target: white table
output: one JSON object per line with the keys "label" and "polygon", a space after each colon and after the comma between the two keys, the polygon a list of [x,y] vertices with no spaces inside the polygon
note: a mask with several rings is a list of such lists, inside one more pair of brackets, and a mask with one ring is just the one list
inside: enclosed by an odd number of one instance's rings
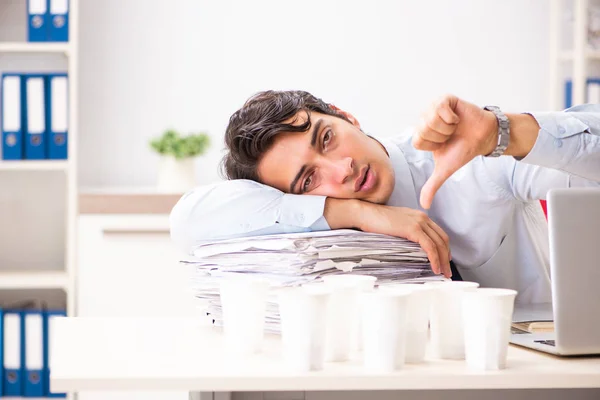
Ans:
{"label": "white table", "polygon": [[471,372],[462,361],[429,360],[423,365],[407,365],[405,369],[389,374],[370,374],[363,372],[360,361],[327,364],[323,371],[297,375],[287,370],[282,362],[279,337],[267,337],[263,354],[232,361],[226,357],[223,347],[223,338],[219,328],[207,326],[196,319],[182,318],[64,318],[56,322],[51,343],[51,386],[54,391],[167,390],[183,390],[191,392],[191,398],[201,398],[204,392],[272,391],[399,390],[432,389],[504,389],[539,388],[600,388],[600,358],[560,358],[510,346],[507,369],[493,372]]}

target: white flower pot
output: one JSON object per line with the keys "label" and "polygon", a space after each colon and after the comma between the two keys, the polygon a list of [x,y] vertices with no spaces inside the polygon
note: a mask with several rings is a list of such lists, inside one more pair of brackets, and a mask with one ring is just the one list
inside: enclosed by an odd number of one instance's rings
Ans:
{"label": "white flower pot", "polygon": [[171,156],[162,156],[159,162],[157,185],[157,189],[162,192],[182,193],[192,188],[196,185],[196,181],[194,163],[195,158],[187,158],[179,160]]}

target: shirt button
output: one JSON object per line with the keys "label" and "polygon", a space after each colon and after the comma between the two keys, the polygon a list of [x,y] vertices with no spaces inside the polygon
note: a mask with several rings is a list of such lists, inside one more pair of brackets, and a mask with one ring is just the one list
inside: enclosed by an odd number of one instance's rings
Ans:
{"label": "shirt button", "polygon": [[301,222],[305,221],[304,220],[304,214],[299,214],[298,216],[298,220]]}
{"label": "shirt button", "polygon": [[558,139],[555,139],[554,143],[556,147],[560,147],[558,148],[562,147],[563,143],[562,144],[562,140]]}
{"label": "shirt button", "polygon": [[244,223],[243,226],[243,228],[247,230],[248,229],[250,228],[250,224],[248,223]]}
{"label": "shirt button", "polygon": [[558,133],[564,134],[565,132],[565,128],[563,126],[559,126],[558,131],[560,132]]}

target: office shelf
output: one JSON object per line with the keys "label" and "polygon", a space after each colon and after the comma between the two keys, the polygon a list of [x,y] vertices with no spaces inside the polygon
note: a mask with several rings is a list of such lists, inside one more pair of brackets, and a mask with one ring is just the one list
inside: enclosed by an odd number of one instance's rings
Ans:
{"label": "office shelf", "polygon": [[[600,50],[594,50],[588,49],[585,53],[585,58],[588,60],[600,60]],[[560,61],[572,61],[575,54],[571,51],[561,51],[558,56]]]}
{"label": "office shelf", "polygon": [[68,161],[64,160],[59,161],[51,160],[27,161],[28,160],[16,161],[0,161],[0,171],[67,171],[69,167]]}
{"label": "office shelf", "polygon": [[70,47],[69,43],[40,43],[18,42],[0,42],[0,53],[59,53],[66,54],[70,52]]}
{"label": "office shelf", "polygon": [[[21,9],[10,2],[0,1],[0,13],[11,20],[10,30],[2,30],[8,40],[0,41],[1,71],[34,71],[45,72],[50,66],[57,65],[56,56],[66,58],[59,63],[67,65],[51,72],[68,71],[68,160],[0,160],[0,175],[11,182],[14,171],[31,171],[31,173],[19,174],[18,179],[22,179],[23,187],[28,187],[29,180],[40,179],[35,175],[48,171],[54,174],[64,174],[64,183],[50,194],[57,197],[48,200],[64,202],[64,230],[61,222],[57,235],[64,235],[64,256],[60,260],[49,260],[50,263],[65,263],[49,265],[55,269],[39,271],[33,265],[24,269],[0,270],[0,287],[3,291],[3,296],[9,296],[5,300],[10,302],[10,296],[19,297],[18,292],[27,293],[54,291],[64,291],[67,314],[75,317],[75,310],[76,230],[78,203],[77,190],[77,171],[79,83],[78,42],[79,38],[79,0],[69,0],[69,42],[29,42],[25,40],[14,41],[17,26],[23,32],[27,32],[28,20],[25,7]],[[11,231],[11,225],[6,222],[3,226],[5,231]],[[47,226],[39,226],[45,232],[51,232]],[[21,237],[21,241],[27,244],[28,237]],[[10,194],[4,193],[3,197],[10,199]],[[46,224],[43,219],[35,224]],[[2,268],[12,268],[9,264]],[[18,57],[1,57],[7,55]],[[27,262],[25,254],[23,262]]]}
{"label": "office shelf", "polygon": [[68,290],[69,284],[69,275],[64,271],[41,271],[29,270],[27,271],[4,271],[0,272],[0,290],[13,289],[61,289]]}

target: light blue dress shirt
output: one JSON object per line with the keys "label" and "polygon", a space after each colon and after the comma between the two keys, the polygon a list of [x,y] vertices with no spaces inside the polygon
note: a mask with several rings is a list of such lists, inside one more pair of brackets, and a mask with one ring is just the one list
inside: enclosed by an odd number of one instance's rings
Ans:
{"label": "light blue dress shirt", "polygon": [[[477,280],[482,286],[511,288],[519,291],[517,301],[523,303],[550,301],[548,227],[538,200],[545,199],[548,189],[589,186],[600,187],[600,105],[583,105],[561,112],[531,113],[541,127],[536,143],[530,153],[521,160],[506,156],[497,158],[477,157],[450,177],[436,194],[427,215],[449,234],[453,259],[464,280]],[[185,194],[173,209],[170,218],[172,240],[188,253],[201,241],[265,234],[325,230],[330,229],[323,215],[325,200],[323,196],[286,194],[276,189],[248,180],[221,182],[197,188]],[[411,131],[396,138],[378,140],[386,147],[395,171],[395,188],[387,204],[421,209],[418,201],[421,189],[434,169],[432,153],[416,150],[411,143]]]}

